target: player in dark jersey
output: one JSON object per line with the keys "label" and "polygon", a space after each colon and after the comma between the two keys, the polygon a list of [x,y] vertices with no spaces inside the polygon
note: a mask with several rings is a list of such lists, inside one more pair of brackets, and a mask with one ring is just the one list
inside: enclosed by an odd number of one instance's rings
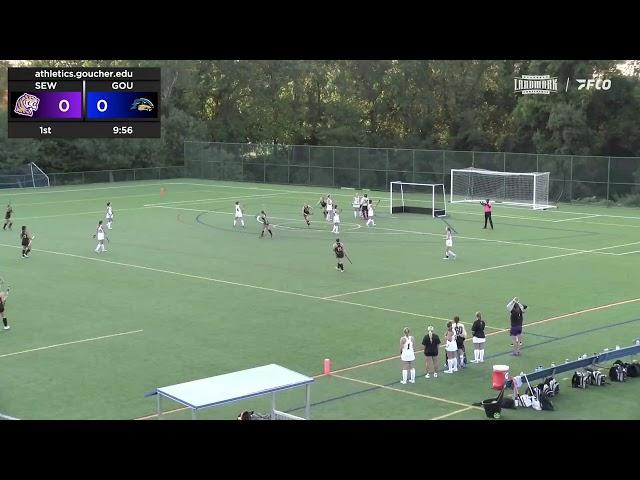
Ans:
{"label": "player in dark jersey", "polygon": [[9,292],[9,287],[7,287],[6,291],[0,291],[0,315],[1,315],[4,326],[4,330],[9,330],[10,328],[8,324],[7,318],[5,314],[5,307]]}
{"label": "player in dark jersey", "polygon": [[264,237],[265,230],[268,230],[271,237],[273,236],[272,234],[271,227],[267,218],[265,211],[263,210],[258,218],[259,218],[259,222],[263,224],[262,230],[260,236],[260,238]]}
{"label": "player in dark jersey", "polygon": [[28,255],[31,251],[32,240],[36,237],[35,236],[31,236],[27,230],[26,231],[27,226],[22,226],[20,236],[22,248],[22,258],[28,258]]}
{"label": "player in dark jersey", "polygon": [[309,214],[310,216],[311,214],[311,207],[307,204],[306,203],[303,207],[303,217],[307,225],[310,226]]}
{"label": "player in dark jersey", "polygon": [[337,237],[335,244],[332,245],[332,249],[336,257],[337,261],[337,265],[336,269],[344,273],[344,264],[343,264],[346,251],[344,244],[343,245]]}
{"label": "player in dark jersey", "polygon": [[12,226],[11,216],[13,211],[11,206],[10,203],[7,207],[5,214],[5,222],[2,230],[6,230],[7,225],[8,226],[10,231]]}
{"label": "player in dark jersey", "polygon": [[323,211],[323,217],[326,218],[327,212],[327,206],[326,197],[323,195],[319,201],[318,204],[319,205],[322,207]]}

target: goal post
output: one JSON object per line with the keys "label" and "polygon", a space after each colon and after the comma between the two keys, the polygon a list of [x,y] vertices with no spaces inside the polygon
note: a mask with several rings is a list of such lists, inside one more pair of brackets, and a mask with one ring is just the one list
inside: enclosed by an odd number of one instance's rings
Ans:
{"label": "goal post", "polygon": [[414,213],[429,214],[433,217],[439,217],[446,216],[446,194],[444,184],[426,184],[396,181],[390,182],[390,213]]}
{"label": "goal post", "polygon": [[49,178],[35,163],[31,162],[29,164],[5,168],[0,170],[0,188],[28,188],[49,187],[50,185]]}
{"label": "goal post", "polygon": [[555,208],[549,204],[549,172],[507,172],[495,171],[473,168],[451,169],[450,203],[473,202],[489,199],[496,202],[529,207],[535,209]]}

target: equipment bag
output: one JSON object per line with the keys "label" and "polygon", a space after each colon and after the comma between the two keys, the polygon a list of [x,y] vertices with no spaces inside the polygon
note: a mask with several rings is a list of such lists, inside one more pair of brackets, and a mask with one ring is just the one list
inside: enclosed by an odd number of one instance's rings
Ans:
{"label": "equipment bag", "polygon": [[626,369],[626,375],[629,377],[636,377],[640,376],[640,365],[636,363],[627,363],[623,365]]}
{"label": "equipment bag", "polygon": [[610,368],[609,372],[609,376],[612,381],[622,382],[626,381],[626,373],[627,375],[626,368],[621,363],[616,363]]}
{"label": "equipment bag", "polygon": [[588,380],[587,376],[584,372],[577,370],[573,375],[571,383],[573,388],[579,388],[586,389],[588,384],[587,380]]}

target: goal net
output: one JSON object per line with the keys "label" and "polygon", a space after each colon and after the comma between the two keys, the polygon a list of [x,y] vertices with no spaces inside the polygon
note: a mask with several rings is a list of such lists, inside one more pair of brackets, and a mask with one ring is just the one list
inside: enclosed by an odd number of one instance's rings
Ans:
{"label": "goal net", "polygon": [[49,178],[35,163],[32,162],[28,164],[4,169],[0,171],[0,188],[5,188],[50,187]]}
{"label": "goal net", "polygon": [[451,178],[450,200],[452,203],[478,201],[487,199],[503,203],[530,207],[534,209],[554,208],[549,203],[549,172],[518,173],[494,171],[472,168],[465,169],[451,169]]}
{"label": "goal net", "polygon": [[425,184],[394,181],[390,183],[390,213],[418,213],[429,214],[434,217],[439,216],[446,216],[446,197],[444,184]]}

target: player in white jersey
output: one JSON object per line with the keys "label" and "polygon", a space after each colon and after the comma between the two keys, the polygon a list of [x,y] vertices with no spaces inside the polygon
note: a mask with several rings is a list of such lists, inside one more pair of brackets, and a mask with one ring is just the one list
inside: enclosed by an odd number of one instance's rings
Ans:
{"label": "player in white jersey", "polygon": [[446,344],[445,348],[447,356],[447,362],[448,370],[445,370],[445,373],[452,373],[458,371],[457,366],[457,353],[458,347],[456,339],[456,335],[453,329],[451,320],[447,324],[447,331],[445,335],[446,340]]}
{"label": "player in white jersey", "polygon": [[235,204],[235,214],[233,227],[234,225],[234,228],[239,220],[243,228],[245,226],[243,218],[243,212],[241,207],[238,201],[236,201]]}
{"label": "player in white jersey", "polygon": [[93,238],[97,238],[98,243],[95,250],[96,254],[101,252],[99,251],[106,252],[104,245],[104,241],[106,237],[107,241],[108,239],[105,234],[102,220],[100,220],[96,229],[96,233],[93,234]]}
{"label": "player in white jersey", "polygon": [[359,194],[356,194],[353,199],[352,203],[354,218],[357,219],[360,211],[360,198],[361,198]]}
{"label": "player in white jersey", "polygon": [[449,259],[449,255],[452,255],[454,260],[456,258],[456,254],[452,251],[453,242],[453,238],[451,228],[447,226],[446,231],[446,237],[445,246],[446,244],[445,257],[442,258],[445,259]]}
{"label": "player in white jersey", "polygon": [[366,220],[367,220],[367,214],[368,214],[367,210],[369,203],[369,199],[367,194],[364,194],[364,195],[361,199],[360,203],[362,218]]}
{"label": "player in white jersey", "polygon": [[406,384],[407,382],[408,373],[410,372],[409,383],[415,383],[415,370],[414,366],[415,356],[414,348],[415,344],[415,339],[410,333],[410,329],[406,326],[403,330],[403,335],[400,340],[400,350],[401,360],[403,364],[401,384]]}
{"label": "player in white jersey", "polygon": [[368,226],[372,225],[375,226],[374,219],[374,209],[372,204],[372,200],[369,200],[369,202],[367,208],[367,218],[366,225]]}
{"label": "player in white jersey", "polygon": [[326,220],[329,222],[333,222],[334,208],[333,200],[331,199],[330,195],[327,195],[326,203],[327,215]]}
{"label": "player in white jersey", "polygon": [[111,225],[113,221],[113,211],[110,202],[107,202],[106,207],[106,216],[105,214],[108,229],[112,229]]}
{"label": "player in white jersey", "polygon": [[337,203],[333,211],[333,226],[332,233],[338,234],[339,232],[340,220],[340,216],[341,210],[339,209]]}

